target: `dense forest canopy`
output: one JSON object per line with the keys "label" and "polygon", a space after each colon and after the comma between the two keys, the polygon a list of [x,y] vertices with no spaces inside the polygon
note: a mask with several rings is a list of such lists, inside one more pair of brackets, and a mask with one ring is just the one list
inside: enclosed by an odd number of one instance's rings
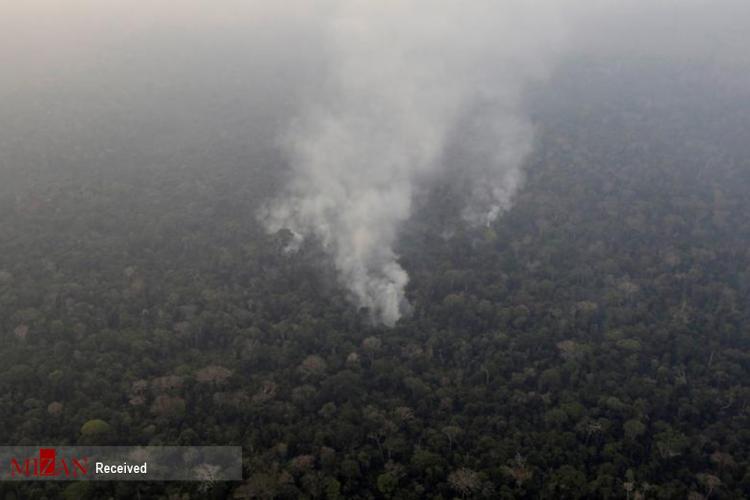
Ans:
{"label": "dense forest canopy", "polygon": [[256,216],[258,208],[284,184],[283,160],[274,149],[243,140],[232,131],[168,148],[74,149],[75,142],[42,150],[32,137],[21,140],[32,153],[4,156],[0,200],[0,419],[1,444],[238,444],[244,448],[244,483],[37,483],[0,485],[4,498],[128,498],[187,494],[215,498],[739,498],[750,496],[750,150],[750,89],[715,67],[697,68],[658,60],[621,61],[571,60],[526,95],[537,131],[534,149],[525,166],[527,178],[511,209],[488,227],[468,227],[459,216],[465,193],[460,183],[437,182],[417,199],[415,213],[401,229],[396,250],[411,278],[406,293],[413,309],[392,328],[372,324],[366,311],[353,306],[327,255],[314,239],[288,254],[289,232],[268,233]]}

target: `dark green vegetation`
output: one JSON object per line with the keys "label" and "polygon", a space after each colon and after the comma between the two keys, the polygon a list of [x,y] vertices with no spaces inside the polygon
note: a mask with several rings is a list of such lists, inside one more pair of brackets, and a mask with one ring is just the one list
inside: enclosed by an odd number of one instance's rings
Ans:
{"label": "dark green vegetation", "polygon": [[536,100],[539,144],[528,168],[529,178],[513,209],[490,228],[470,231],[456,221],[460,198],[450,187],[439,187],[405,229],[399,252],[412,278],[409,293],[415,312],[393,329],[368,327],[365,312],[353,310],[314,244],[291,256],[283,255],[284,234],[266,236],[252,214],[276,184],[264,174],[275,159],[226,158],[217,167],[211,150],[180,169],[175,165],[60,181],[4,194],[0,202],[0,443],[5,444],[241,444],[245,449],[246,483],[203,487],[196,484],[2,484],[0,491],[36,497],[119,498],[186,492],[197,497],[281,498],[741,498],[750,496],[750,147],[746,142],[750,110],[735,88],[717,88],[710,74],[691,79],[681,72],[641,68],[635,74],[574,67]]}

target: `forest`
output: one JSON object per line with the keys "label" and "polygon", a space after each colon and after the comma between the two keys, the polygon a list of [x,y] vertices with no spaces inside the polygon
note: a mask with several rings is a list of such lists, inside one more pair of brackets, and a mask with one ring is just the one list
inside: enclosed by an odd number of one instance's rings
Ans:
{"label": "forest", "polygon": [[244,480],[236,483],[38,482],[0,484],[1,498],[144,498],[503,499],[526,498],[725,499],[750,497],[750,142],[750,89],[708,69],[696,73],[658,60],[617,66],[574,60],[527,96],[537,130],[534,151],[525,165],[526,179],[511,208],[489,227],[471,228],[460,219],[463,190],[449,182],[437,183],[401,231],[397,251],[411,278],[406,292],[413,310],[392,328],[374,325],[348,298],[320,245],[308,240],[296,254],[284,252],[290,232],[268,233],[254,214],[284,178],[275,151],[232,149],[200,143],[180,151],[121,154],[120,167],[99,171],[97,155],[63,154],[56,160],[77,168],[41,175],[27,169],[0,190],[0,444],[242,445]]}

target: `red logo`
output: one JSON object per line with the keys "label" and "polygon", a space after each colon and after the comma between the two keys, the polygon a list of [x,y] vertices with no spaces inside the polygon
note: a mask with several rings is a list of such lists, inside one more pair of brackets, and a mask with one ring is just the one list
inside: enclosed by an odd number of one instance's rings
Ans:
{"label": "red logo", "polygon": [[40,448],[38,456],[34,456],[21,459],[17,458],[11,458],[10,465],[10,469],[11,477],[21,476],[30,477],[70,477],[75,478],[88,475],[89,466],[88,461],[88,457],[72,458],[58,457],[56,448]]}

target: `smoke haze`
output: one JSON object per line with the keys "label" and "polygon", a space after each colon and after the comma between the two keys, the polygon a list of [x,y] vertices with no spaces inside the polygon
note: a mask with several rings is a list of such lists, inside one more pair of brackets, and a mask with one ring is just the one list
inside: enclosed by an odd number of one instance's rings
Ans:
{"label": "smoke haze", "polygon": [[409,307],[404,293],[409,278],[394,249],[400,226],[412,214],[415,193],[445,175],[466,181],[471,192],[462,215],[469,224],[487,225],[509,208],[523,181],[523,162],[533,147],[534,127],[522,100],[528,86],[547,77],[571,53],[589,53],[604,57],[663,57],[713,61],[728,66],[748,65],[742,42],[750,8],[744,2],[561,2],[412,0],[408,1],[322,0],[315,2],[229,2],[210,6],[198,1],[173,2],[58,2],[33,0],[0,6],[0,55],[6,73],[0,82],[0,96],[7,105],[0,111],[3,170],[13,165],[52,163],[71,157],[80,163],[82,151],[94,151],[97,164],[107,164],[119,149],[173,152],[194,144],[257,142],[277,146],[288,160],[289,182],[259,214],[269,231],[287,228],[297,234],[296,244],[313,237],[330,253],[341,281],[358,305],[369,309],[375,321],[392,326]]}

